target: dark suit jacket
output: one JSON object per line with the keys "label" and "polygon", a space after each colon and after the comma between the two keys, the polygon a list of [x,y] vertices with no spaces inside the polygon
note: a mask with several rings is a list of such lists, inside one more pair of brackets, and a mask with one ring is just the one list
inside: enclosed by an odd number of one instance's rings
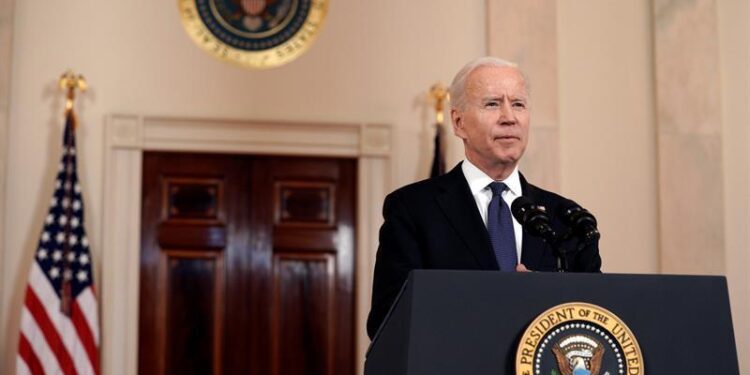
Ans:
{"label": "dark suit jacket", "polygon": [[[372,338],[382,322],[411,270],[422,269],[499,270],[486,229],[459,163],[455,168],[445,175],[408,185],[393,192],[386,197],[383,208],[384,223],[381,227],[374,276],[372,305],[367,324],[368,335]],[[531,271],[556,271],[557,260],[551,248],[539,238],[523,234],[521,262]],[[570,270],[576,272],[599,272],[601,264],[597,243],[585,245],[573,238],[563,246],[574,254],[567,257]],[[522,195],[543,206],[551,213],[552,226],[559,234],[568,230],[554,214],[556,207],[564,200],[561,196],[531,185],[521,176]]]}

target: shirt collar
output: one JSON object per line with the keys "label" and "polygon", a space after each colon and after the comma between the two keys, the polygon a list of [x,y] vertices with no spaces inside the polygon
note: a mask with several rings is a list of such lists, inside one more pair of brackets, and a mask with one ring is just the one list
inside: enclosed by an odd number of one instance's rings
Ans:
{"label": "shirt collar", "polygon": [[[469,185],[472,195],[475,195],[487,187],[494,180],[469,161],[468,159],[464,159],[461,166],[464,175]],[[516,166],[511,174],[505,179],[499,182],[504,182],[512,194],[518,197],[522,195],[521,185],[519,176],[518,167]]]}

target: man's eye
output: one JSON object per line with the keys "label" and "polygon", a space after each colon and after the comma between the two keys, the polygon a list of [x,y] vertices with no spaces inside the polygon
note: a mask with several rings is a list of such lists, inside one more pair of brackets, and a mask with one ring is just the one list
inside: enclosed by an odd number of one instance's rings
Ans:
{"label": "man's eye", "polygon": [[496,102],[487,102],[485,105],[485,107],[497,107],[499,104]]}
{"label": "man's eye", "polygon": [[512,105],[516,108],[520,108],[521,109],[526,108],[526,104],[522,102],[516,102]]}

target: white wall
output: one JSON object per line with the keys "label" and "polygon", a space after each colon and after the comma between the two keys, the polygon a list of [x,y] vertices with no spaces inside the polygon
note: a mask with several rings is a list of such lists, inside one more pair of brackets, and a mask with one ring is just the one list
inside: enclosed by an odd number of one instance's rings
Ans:
{"label": "white wall", "polygon": [[658,271],[658,232],[656,155],[651,17],[651,4],[649,0],[629,1],[606,0],[602,1],[558,1],[559,102],[560,106],[561,191],[597,215],[602,236],[600,247],[604,271],[626,273],[654,273]]}

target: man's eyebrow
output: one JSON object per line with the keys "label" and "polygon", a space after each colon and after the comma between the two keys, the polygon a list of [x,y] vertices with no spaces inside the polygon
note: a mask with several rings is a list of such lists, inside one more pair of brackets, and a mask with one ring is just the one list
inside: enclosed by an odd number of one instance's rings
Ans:
{"label": "man's eyebrow", "polygon": [[505,98],[504,94],[503,96],[493,96],[483,97],[482,100],[483,102],[490,101],[501,101]]}
{"label": "man's eyebrow", "polygon": [[515,96],[507,97],[506,95],[502,95],[500,96],[492,96],[484,97],[480,100],[483,102],[496,101],[502,101],[507,99],[508,100],[513,102],[520,101],[527,102],[528,98],[524,96]]}

